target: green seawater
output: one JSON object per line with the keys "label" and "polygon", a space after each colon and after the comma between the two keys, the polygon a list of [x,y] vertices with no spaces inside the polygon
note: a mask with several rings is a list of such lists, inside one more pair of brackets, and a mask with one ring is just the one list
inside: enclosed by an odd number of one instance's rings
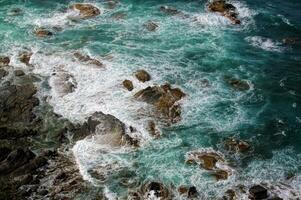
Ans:
{"label": "green seawater", "polygon": [[[83,163],[83,167],[90,167],[104,159],[117,160],[129,166],[126,172],[122,170],[112,174],[103,185],[120,197],[127,195],[128,188],[120,184],[120,180],[131,179],[143,183],[150,181],[158,181],[175,188],[181,185],[194,185],[205,199],[216,199],[233,185],[242,184],[248,185],[263,182],[274,182],[285,180],[288,175],[293,174],[297,179],[294,187],[301,189],[301,44],[287,45],[282,43],[283,38],[292,37],[301,38],[301,2],[297,0],[282,1],[278,0],[249,0],[231,1],[238,9],[242,25],[233,25],[224,17],[206,11],[206,1],[154,0],[123,0],[113,9],[108,8],[106,1],[94,0],[90,2],[102,8],[102,15],[86,20],[72,20],[65,16],[64,11],[75,1],[61,0],[46,1],[36,0],[0,0],[0,52],[5,55],[16,56],[19,51],[30,49],[36,52],[61,53],[76,51],[87,52],[91,55],[104,57],[110,55],[115,55],[111,81],[114,82],[116,77],[129,77],[137,69],[145,69],[152,75],[154,83],[169,83],[181,87],[187,95],[182,103],[182,121],[171,126],[162,128],[163,136],[159,139],[149,141],[136,151],[114,152],[108,155],[94,155],[90,160]],[[218,182],[206,171],[196,166],[184,164],[186,152],[205,148],[213,149],[223,153],[236,173],[227,180]],[[223,140],[229,136],[248,141],[252,146],[252,150],[245,154],[234,154],[225,150]],[[245,80],[252,86],[249,91],[236,91],[226,83],[227,77]],[[54,36],[43,39],[37,38],[33,33],[34,28],[39,26],[47,27],[54,32]],[[160,12],[160,5],[174,6],[189,17],[173,16]],[[52,66],[40,63],[42,68],[38,72],[47,81],[51,73]],[[156,22],[160,27],[154,32],[147,31],[143,24],[150,20]],[[9,13],[16,8],[21,8],[21,13],[15,16]],[[117,97],[112,98],[118,103],[118,95],[124,96],[124,92],[111,92]],[[75,109],[79,116],[86,111],[85,102],[82,102],[85,109]],[[117,19],[112,17],[118,13],[126,14],[123,19]],[[92,91],[97,89],[92,79],[91,86],[84,86]],[[76,96],[72,96],[65,104],[76,102]],[[115,106],[112,114],[125,111]],[[64,62],[64,55],[55,63]],[[36,59],[36,64],[48,59]],[[129,118],[133,126],[136,121]],[[49,88],[45,88],[45,93],[49,92]]]}

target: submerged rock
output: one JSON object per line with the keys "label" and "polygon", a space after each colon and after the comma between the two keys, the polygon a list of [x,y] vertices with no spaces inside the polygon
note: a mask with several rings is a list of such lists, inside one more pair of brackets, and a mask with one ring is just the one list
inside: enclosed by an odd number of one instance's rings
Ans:
{"label": "submerged rock", "polygon": [[243,80],[241,80],[234,78],[226,78],[226,82],[233,88],[236,90],[243,91],[245,91],[250,89],[250,86],[248,82]]}
{"label": "submerged rock", "polygon": [[132,91],[134,88],[132,81],[128,80],[124,80],[123,82],[123,86],[129,91]]}
{"label": "submerged rock", "polygon": [[54,90],[59,96],[63,96],[68,94],[74,92],[77,86],[77,83],[75,79],[72,75],[61,69],[58,69],[53,75],[50,79],[50,80],[52,84],[51,84]]}
{"label": "submerged rock", "polygon": [[112,16],[111,17],[116,20],[121,20],[126,18],[127,17],[127,13],[125,12],[119,12],[112,14]]}
{"label": "submerged rock", "polygon": [[242,22],[237,18],[238,14],[236,12],[236,7],[233,5],[229,3],[228,3],[224,0],[213,0],[213,1],[209,3],[208,7],[209,11],[214,12],[218,12],[222,15],[228,18],[232,21],[233,24],[239,24]]}
{"label": "submerged rock", "polygon": [[294,45],[299,44],[300,46],[301,42],[301,39],[296,37],[288,37],[286,38],[285,38],[282,40],[283,44],[288,45]]}
{"label": "submerged rock", "polygon": [[10,61],[10,58],[6,56],[0,56],[0,65],[5,65],[3,66],[9,65]]}
{"label": "submerged rock", "polygon": [[9,10],[8,15],[11,16],[16,16],[21,15],[23,11],[21,10],[23,9],[17,8],[11,8],[13,9]]}
{"label": "submerged rock", "polygon": [[160,26],[159,25],[152,21],[149,21],[147,22],[143,25],[147,30],[152,32],[158,30],[156,29]]}
{"label": "submerged rock", "polygon": [[256,200],[264,199],[268,197],[267,189],[264,187],[260,185],[256,185],[252,186],[249,190],[250,198]]}
{"label": "submerged rock", "polygon": [[79,61],[92,65],[94,65],[101,68],[104,67],[104,64],[98,60],[90,57],[89,55],[84,55],[78,52],[75,52],[74,55]]}
{"label": "submerged rock", "polygon": [[181,12],[174,7],[168,6],[161,6],[160,9],[160,11],[167,14],[174,15],[181,14]]}
{"label": "submerged rock", "polygon": [[45,28],[40,28],[42,27],[38,28],[37,27],[34,31],[34,34],[39,37],[43,38],[44,37],[48,37],[53,35],[53,33]]}
{"label": "submerged rock", "polygon": [[139,81],[144,82],[149,81],[151,79],[151,75],[150,77],[149,73],[144,70],[138,70],[135,72],[135,76]]}
{"label": "submerged rock", "polygon": [[101,13],[99,9],[91,4],[81,3],[76,3],[72,5],[71,4],[71,9],[72,9],[79,12],[81,18],[84,19],[94,17],[100,15]]}

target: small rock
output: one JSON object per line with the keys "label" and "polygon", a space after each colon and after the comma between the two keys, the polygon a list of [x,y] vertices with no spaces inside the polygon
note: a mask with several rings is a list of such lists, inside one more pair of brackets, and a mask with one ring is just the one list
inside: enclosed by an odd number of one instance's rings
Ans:
{"label": "small rock", "polygon": [[0,69],[0,79],[1,79],[7,75],[8,75],[8,72],[6,70],[2,69]]}
{"label": "small rock", "polygon": [[17,16],[22,14],[22,9],[18,8],[15,8],[11,9],[8,13],[9,16]]}
{"label": "small rock", "polygon": [[84,55],[78,52],[75,52],[74,55],[79,61],[84,62],[88,64],[94,65],[101,68],[104,67],[104,64],[98,60],[90,57],[89,55]]}
{"label": "small rock", "polygon": [[225,145],[226,149],[230,151],[234,151],[243,153],[247,151],[251,148],[251,145],[245,141],[242,140],[238,140],[233,138],[229,138],[225,140]]}
{"label": "small rock", "polygon": [[0,65],[9,65],[10,61],[10,58],[6,56],[0,56]]}
{"label": "small rock", "polygon": [[20,54],[19,57],[20,62],[21,62],[27,65],[28,66],[30,66],[30,64],[29,64],[32,54],[31,52],[24,52]]}
{"label": "small rock", "polygon": [[250,84],[249,86],[248,82],[242,80],[238,80],[238,79],[233,78],[229,80],[227,80],[227,83],[235,89],[241,91],[249,90],[250,88]]}
{"label": "small rock", "polygon": [[160,198],[165,199],[169,197],[169,192],[167,188],[165,188],[163,184],[158,182],[151,182],[145,185],[144,185],[142,190],[144,191],[144,197],[148,198],[148,197],[152,196],[152,192],[156,197]]}
{"label": "small rock", "polygon": [[121,20],[126,18],[127,17],[127,13],[123,12],[116,12],[118,13],[114,13],[112,16],[113,19],[117,20]]}
{"label": "small rock", "polygon": [[90,4],[82,3],[76,3],[71,6],[71,8],[74,10],[79,11],[80,15],[81,18],[84,19],[94,17],[101,14],[100,10],[96,7]]}
{"label": "small rock", "polygon": [[267,198],[268,196],[267,189],[260,185],[256,185],[254,186],[253,186],[249,189],[250,199],[258,200]]}
{"label": "small rock", "polygon": [[50,31],[44,28],[36,28],[34,31],[35,35],[42,38],[43,37],[48,37],[53,35],[54,34]]}
{"label": "small rock", "polygon": [[289,38],[285,38],[281,41],[286,45],[290,45],[301,44],[301,42],[300,38],[294,37],[287,37]]}
{"label": "small rock", "polygon": [[156,125],[154,121],[149,121],[148,124],[148,130],[150,134],[151,135],[155,137],[155,138],[159,138],[160,136],[160,132],[156,127]]}
{"label": "small rock", "polygon": [[179,194],[186,194],[188,192],[188,188],[185,186],[180,186],[178,189]]}
{"label": "small rock", "polygon": [[123,83],[123,85],[127,90],[132,91],[134,87],[133,88],[133,84],[132,81],[128,80],[124,80]]}
{"label": "small rock", "polygon": [[236,194],[234,190],[230,189],[226,191],[224,197],[223,195],[223,200],[236,200]]}
{"label": "small rock", "polygon": [[188,193],[188,198],[195,198],[199,195],[198,194],[196,187],[193,186],[189,188]]}
{"label": "small rock", "polygon": [[225,170],[221,170],[221,169],[219,170],[215,170],[212,175],[216,178],[217,181],[223,180],[227,180],[229,176],[229,172]]}
{"label": "small rock", "polygon": [[150,73],[148,73],[144,70],[137,70],[135,74],[136,78],[140,81],[143,82],[149,81],[151,78],[152,77],[148,74]]}
{"label": "small rock", "polygon": [[160,9],[160,11],[164,12],[164,13],[172,15],[181,14],[181,12],[176,9],[176,8],[168,6],[161,6]]}
{"label": "small rock", "polygon": [[24,71],[20,70],[15,70],[14,73],[15,76],[21,76],[25,75]]}
{"label": "small rock", "polygon": [[159,26],[159,25],[152,21],[149,21],[145,23],[144,26],[147,30],[152,32],[155,31],[156,31],[156,30]]}

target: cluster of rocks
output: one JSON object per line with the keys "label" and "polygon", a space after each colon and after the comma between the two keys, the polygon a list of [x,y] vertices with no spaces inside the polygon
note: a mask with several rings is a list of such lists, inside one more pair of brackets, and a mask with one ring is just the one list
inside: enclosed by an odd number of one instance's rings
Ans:
{"label": "cluster of rocks", "polygon": [[232,23],[235,24],[240,24],[241,22],[238,18],[238,13],[236,12],[236,8],[235,6],[231,4],[226,2],[226,0],[214,0],[210,2],[209,1],[208,7],[209,11],[213,12],[217,12],[231,20]]}

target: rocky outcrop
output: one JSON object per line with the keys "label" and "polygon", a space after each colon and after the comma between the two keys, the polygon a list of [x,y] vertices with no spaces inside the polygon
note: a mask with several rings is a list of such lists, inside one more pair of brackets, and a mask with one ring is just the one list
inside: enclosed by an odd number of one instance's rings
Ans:
{"label": "rocky outcrop", "polygon": [[51,31],[46,29],[47,28],[37,27],[39,28],[35,28],[34,33],[36,36],[42,38],[52,36],[53,34]]}
{"label": "rocky outcrop", "polygon": [[251,146],[248,142],[241,140],[240,140],[233,138],[227,138],[224,143],[227,150],[241,153],[248,152],[246,151],[250,150]]}
{"label": "rocky outcrop", "polygon": [[231,175],[231,171],[229,167],[227,167],[226,162],[221,154],[217,152],[210,150],[201,150],[199,151],[192,151],[187,153],[185,157],[186,157],[186,163],[189,164],[196,164],[200,166],[202,168],[209,171],[211,175],[212,175],[218,180],[226,180]]}
{"label": "rocky outcrop", "polygon": [[258,200],[267,198],[268,197],[268,193],[266,188],[260,185],[256,185],[252,186],[249,190],[250,198],[254,200]]}
{"label": "rocky outcrop", "polygon": [[186,95],[178,88],[173,88],[168,84],[164,84],[166,85],[158,86],[148,87],[142,90],[141,90],[134,95],[137,100],[143,101],[154,106],[157,112],[158,112],[167,119],[172,122],[176,122],[180,120],[181,116],[181,110],[180,105],[176,103]]}
{"label": "rocky outcrop", "polygon": [[147,21],[147,22],[142,25],[147,29],[147,30],[152,32],[156,31],[159,26],[158,24],[152,21]]}
{"label": "rocky outcrop", "polygon": [[79,12],[80,18],[85,19],[95,17],[101,14],[100,9],[96,7],[91,4],[81,3],[76,3],[72,5],[71,4],[71,9],[72,9]]}
{"label": "rocky outcrop", "polygon": [[128,80],[124,80],[122,84],[123,84],[123,85],[128,91],[132,91],[134,88],[132,81]]}
{"label": "rocky outcrop", "polygon": [[138,70],[135,72],[135,76],[139,81],[144,82],[146,82],[150,80],[151,78],[150,74],[144,70]]}
{"label": "rocky outcrop", "polygon": [[210,2],[208,6],[209,11],[213,12],[217,12],[231,20],[232,23],[235,24],[240,24],[241,22],[238,18],[238,14],[236,11],[236,10],[235,6],[231,4],[226,2],[226,0],[214,0]]}
{"label": "rocky outcrop", "polygon": [[78,52],[75,52],[74,54],[75,58],[76,58],[81,62],[82,62],[86,64],[93,65],[100,68],[104,67],[104,64],[100,61],[96,59],[92,58],[88,55],[84,55]]}
{"label": "rocky outcrop", "polygon": [[2,65],[7,66],[5,65],[9,65],[10,61],[10,58],[6,56],[0,56],[0,67]]}

